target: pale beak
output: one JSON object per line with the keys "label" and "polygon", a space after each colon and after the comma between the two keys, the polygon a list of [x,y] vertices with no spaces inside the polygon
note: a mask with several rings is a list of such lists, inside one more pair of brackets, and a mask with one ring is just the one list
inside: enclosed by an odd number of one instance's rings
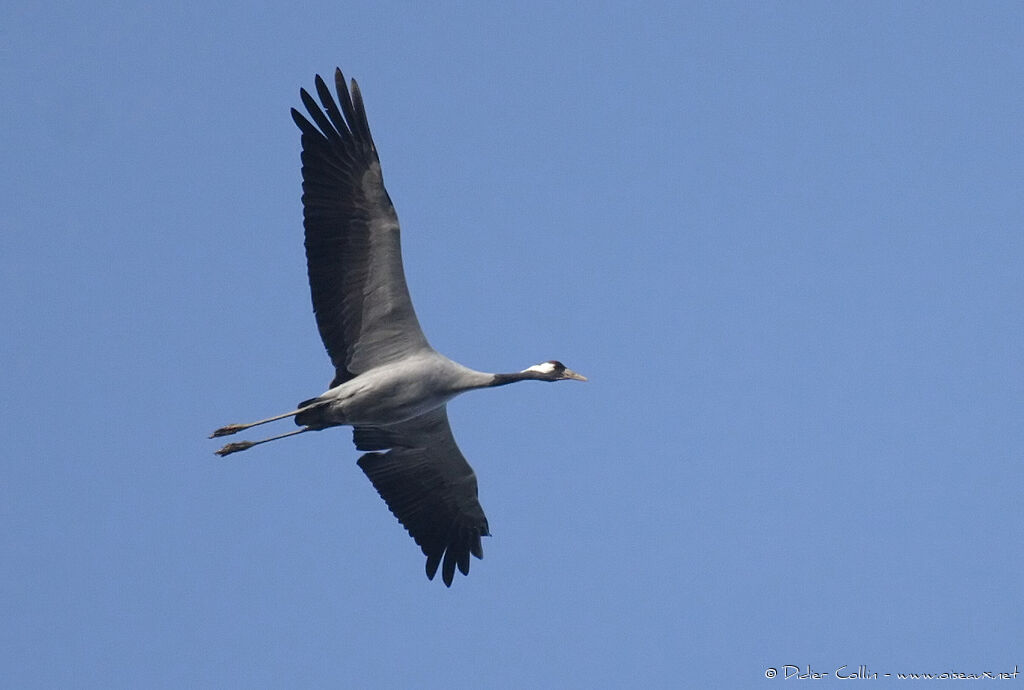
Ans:
{"label": "pale beak", "polygon": [[562,377],[566,379],[570,379],[584,382],[588,381],[587,377],[577,373],[567,368],[566,368],[562,374]]}

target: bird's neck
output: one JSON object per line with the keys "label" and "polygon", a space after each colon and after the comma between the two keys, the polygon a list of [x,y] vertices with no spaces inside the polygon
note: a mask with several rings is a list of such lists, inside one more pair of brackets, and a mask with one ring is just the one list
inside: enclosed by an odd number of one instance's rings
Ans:
{"label": "bird's neck", "polygon": [[493,374],[491,380],[487,385],[491,387],[501,386],[524,380],[545,380],[544,375],[534,371],[525,371],[510,373],[503,373]]}

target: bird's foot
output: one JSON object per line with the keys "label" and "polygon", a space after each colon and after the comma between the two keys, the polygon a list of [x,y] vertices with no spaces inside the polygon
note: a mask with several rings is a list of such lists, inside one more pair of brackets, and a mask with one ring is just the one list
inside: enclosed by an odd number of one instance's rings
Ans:
{"label": "bird's foot", "polygon": [[248,425],[232,424],[217,429],[211,434],[209,438],[213,438],[231,435],[248,428]]}
{"label": "bird's foot", "polygon": [[219,456],[224,457],[232,453],[245,450],[256,444],[254,442],[246,441],[236,442],[227,444],[217,451],[215,453]]}

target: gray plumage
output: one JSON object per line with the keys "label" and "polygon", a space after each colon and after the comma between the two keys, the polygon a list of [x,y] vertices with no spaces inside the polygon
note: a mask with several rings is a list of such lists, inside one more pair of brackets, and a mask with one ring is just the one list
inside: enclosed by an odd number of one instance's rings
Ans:
{"label": "gray plumage", "polygon": [[370,133],[359,88],[353,79],[350,93],[339,69],[335,74],[338,104],[319,75],[314,79],[320,105],[303,89],[299,94],[312,122],[293,108],[291,114],[301,131],[305,246],[313,309],[321,337],[336,371],[327,392],[299,404],[295,411],[251,423],[221,427],[211,437],[225,436],[261,424],[293,416],[301,429],[260,440],[229,443],[216,452],[223,456],[284,437],[340,425],[352,425],[355,446],[366,453],[357,462],[391,510],[425,553],[427,577],[432,579],[440,566],[444,583],[450,587],[456,569],[468,575],[471,554],[482,559],[481,537],[489,535],[487,520],[477,498],[476,476],[457,446],[448,423],[446,403],[456,395],[472,389],[498,386],[523,380],[587,380],[554,360],[511,374],[490,374],[466,368],[435,351],[424,336],[412,305],[403,271],[398,218],[383,183],[378,155]]}

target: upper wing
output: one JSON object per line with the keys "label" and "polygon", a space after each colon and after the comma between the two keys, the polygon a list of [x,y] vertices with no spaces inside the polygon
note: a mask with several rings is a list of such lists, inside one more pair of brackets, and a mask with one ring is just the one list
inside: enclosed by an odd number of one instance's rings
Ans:
{"label": "upper wing", "polygon": [[334,72],[340,110],[319,74],[314,80],[323,111],[303,88],[299,95],[315,125],[294,109],[290,113],[301,130],[305,246],[312,301],[319,332],[337,373],[332,387],[374,367],[394,360],[429,346],[421,330],[410,299],[402,265],[398,218],[383,183],[378,156],[369,129],[360,92],[354,79],[350,96],[340,69]]}
{"label": "upper wing", "polygon": [[378,427],[356,426],[352,435],[358,450],[382,451],[363,454],[358,463],[393,513],[427,555],[426,572],[429,579],[433,578],[443,557],[442,577],[447,586],[451,586],[456,565],[465,576],[469,572],[470,554],[483,558],[481,536],[489,536],[487,520],[478,501],[475,474],[456,444],[449,425],[445,406],[398,424]]}

